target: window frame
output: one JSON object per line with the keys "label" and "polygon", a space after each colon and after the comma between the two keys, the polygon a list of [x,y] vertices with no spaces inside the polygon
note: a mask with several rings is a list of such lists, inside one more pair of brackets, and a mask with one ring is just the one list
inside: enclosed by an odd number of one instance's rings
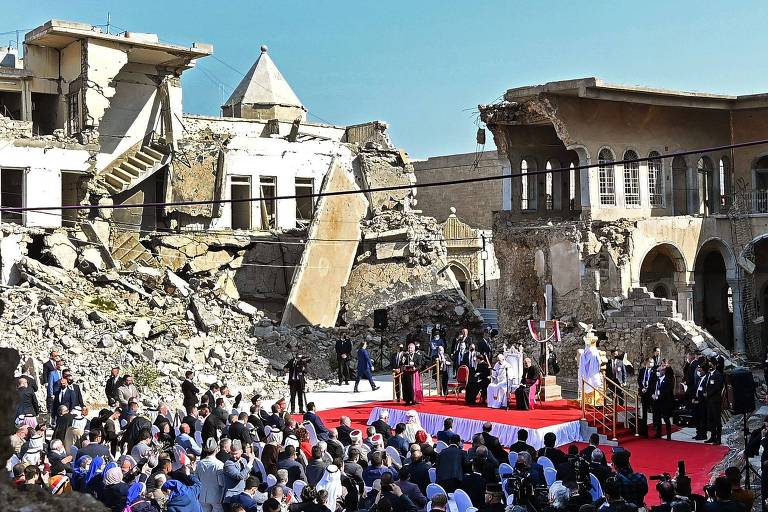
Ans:
{"label": "window frame", "polygon": [[648,180],[648,190],[649,206],[652,208],[663,208],[665,205],[665,187],[663,159],[658,151],[649,151],[647,164]]}
{"label": "window frame", "polygon": [[[636,161],[635,162],[622,164],[623,172],[623,181],[624,203],[625,207],[630,208],[638,208],[642,206],[641,198],[640,175],[640,163]],[[627,149],[624,153],[622,160],[636,160],[640,157],[634,149]]]}
{"label": "window frame", "polygon": [[[615,166],[615,157],[613,151],[607,147],[603,147],[598,153],[598,199],[600,206],[613,207],[617,206],[616,199]],[[610,155],[609,159],[604,158],[604,152]]]}

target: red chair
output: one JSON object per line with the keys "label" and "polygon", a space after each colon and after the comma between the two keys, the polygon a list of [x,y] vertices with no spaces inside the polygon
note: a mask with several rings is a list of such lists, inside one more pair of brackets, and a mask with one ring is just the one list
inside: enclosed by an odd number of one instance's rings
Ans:
{"label": "red chair", "polygon": [[462,365],[458,367],[456,377],[456,382],[448,382],[449,391],[453,391],[457,399],[459,399],[460,392],[464,391],[468,382],[469,374],[469,369],[467,365]]}

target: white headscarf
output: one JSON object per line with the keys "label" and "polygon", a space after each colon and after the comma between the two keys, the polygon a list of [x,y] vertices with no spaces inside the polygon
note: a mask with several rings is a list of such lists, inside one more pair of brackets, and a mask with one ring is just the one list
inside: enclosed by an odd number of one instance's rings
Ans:
{"label": "white headscarf", "polygon": [[316,488],[319,492],[322,488],[328,492],[328,499],[326,506],[333,512],[337,509],[336,501],[341,496],[342,488],[339,468],[335,465],[332,464],[327,466],[320,481],[317,483]]}

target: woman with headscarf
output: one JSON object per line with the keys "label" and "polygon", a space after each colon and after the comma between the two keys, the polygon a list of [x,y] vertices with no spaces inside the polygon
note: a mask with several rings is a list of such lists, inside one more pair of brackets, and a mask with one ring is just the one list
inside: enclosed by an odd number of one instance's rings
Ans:
{"label": "woman with headscarf", "polygon": [[99,499],[101,499],[103,491],[103,470],[105,469],[104,458],[100,456],[96,456],[91,462],[89,466],[82,486],[83,492],[91,495]]}
{"label": "woman with headscarf", "polygon": [[408,442],[410,444],[414,443],[416,434],[419,430],[424,430],[420,423],[419,419],[418,414],[415,410],[408,410],[406,413],[406,421],[405,430],[403,434],[404,437]]}
{"label": "woman with headscarf", "polygon": [[130,486],[123,481],[123,474],[119,467],[115,466],[105,470],[103,479],[104,487],[101,500],[112,512],[122,512],[125,507],[129,488]]}
{"label": "woman with headscarf", "polygon": [[194,473],[190,473],[188,477],[192,485],[188,486],[177,480],[169,480],[162,486],[162,490],[168,497],[166,504],[166,508],[167,512],[203,512],[199,501],[199,497],[201,485],[200,481]]}
{"label": "woman with headscarf", "polygon": [[325,505],[333,512],[337,510],[340,501],[343,501],[342,491],[341,476],[339,469],[336,465],[332,464],[327,466],[320,480],[315,487],[317,491],[325,490],[328,494],[328,498]]}
{"label": "woman with headscarf", "polygon": [[130,506],[130,512],[160,512],[160,508],[161,507],[146,497],[146,485],[140,482],[136,482],[129,487],[126,502],[126,509]]}
{"label": "woman with headscarf", "polygon": [[281,446],[280,446],[282,435],[280,431],[274,430],[267,428],[267,432],[266,444],[262,451],[261,460],[267,473],[276,476],[278,467],[277,466],[279,454],[281,450]]}

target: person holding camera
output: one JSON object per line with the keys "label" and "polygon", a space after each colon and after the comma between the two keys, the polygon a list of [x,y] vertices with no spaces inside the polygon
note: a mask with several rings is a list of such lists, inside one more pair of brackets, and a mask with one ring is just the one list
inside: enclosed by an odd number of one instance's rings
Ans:
{"label": "person holding camera", "polygon": [[284,370],[288,375],[288,382],[290,394],[290,410],[291,414],[295,414],[295,404],[298,395],[299,412],[303,415],[304,411],[306,380],[305,376],[307,369],[307,364],[312,360],[305,357],[300,353],[296,353],[292,359],[284,366]]}
{"label": "person holding camera", "polygon": [[732,489],[731,482],[725,477],[716,477],[714,484],[715,501],[706,503],[704,507],[704,512],[747,512],[744,505],[732,499]]}

